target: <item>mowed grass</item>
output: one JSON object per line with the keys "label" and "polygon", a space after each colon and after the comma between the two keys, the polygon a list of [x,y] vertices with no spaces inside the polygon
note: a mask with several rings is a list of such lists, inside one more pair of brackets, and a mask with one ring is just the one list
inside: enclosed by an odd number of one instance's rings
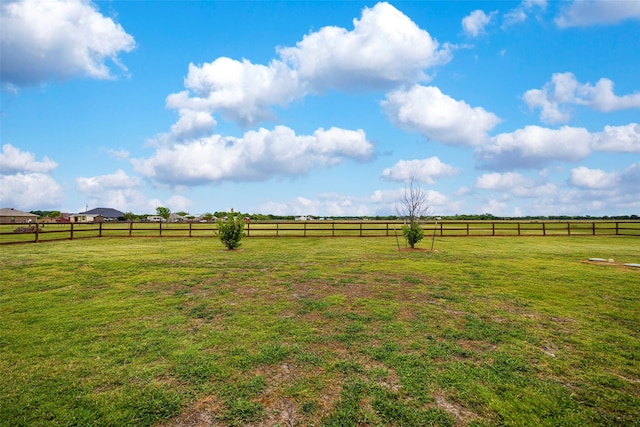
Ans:
{"label": "mowed grass", "polygon": [[[8,426],[81,425],[348,426],[639,425],[640,412],[640,269],[621,266],[621,262],[640,263],[640,241],[635,237],[599,237],[497,238],[435,239],[435,252],[398,250],[394,238],[246,239],[238,251],[226,251],[217,239],[93,239],[0,247],[3,262],[0,268],[0,424]],[[613,258],[615,263],[588,263],[590,257]],[[427,239],[417,247],[431,247]]]}

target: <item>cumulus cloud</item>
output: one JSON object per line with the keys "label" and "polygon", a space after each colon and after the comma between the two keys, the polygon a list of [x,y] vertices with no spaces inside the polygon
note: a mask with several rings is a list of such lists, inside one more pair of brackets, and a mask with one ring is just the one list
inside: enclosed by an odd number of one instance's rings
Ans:
{"label": "cumulus cloud", "polygon": [[519,169],[517,168],[530,169],[545,166],[554,161],[575,162],[580,161],[590,154],[590,148],[592,136],[585,128],[575,128],[566,126],[559,129],[552,129],[535,126],[527,126],[510,133],[503,133],[491,138],[489,143],[478,148],[475,153],[476,159],[481,167],[497,170]]}
{"label": "cumulus cloud", "polygon": [[325,27],[316,32],[306,35],[295,47],[281,48],[278,51],[283,60],[294,67],[302,80],[306,82],[315,90],[337,89],[351,90],[355,87],[361,87],[378,89],[401,83],[414,82],[425,78],[423,69],[450,61],[450,51],[446,48],[440,49],[437,41],[433,39],[427,31],[421,29],[408,17],[388,3],[384,2],[363,10],[361,19],[353,19],[354,29],[350,31],[337,27]]}
{"label": "cumulus cloud", "polygon": [[258,122],[274,118],[271,107],[275,105],[285,106],[305,94],[305,87],[298,82],[297,72],[280,61],[272,61],[268,66],[252,63],[247,60],[238,61],[222,56],[210,63],[206,63],[199,66],[190,63],[188,74],[185,80],[185,87],[189,90],[170,95],[167,99],[167,107],[173,109],[184,109],[204,113],[220,112],[225,119],[236,122],[243,126],[249,126]]}
{"label": "cumulus cloud", "polygon": [[388,180],[394,181],[407,182],[414,180],[428,184],[434,184],[436,179],[442,177],[452,176],[458,173],[460,169],[444,163],[437,157],[431,157],[426,159],[402,160],[396,163],[393,167],[384,169],[382,173],[382,177]]}
{"label": "cumulus cloud", "polygon": [[112,207],[120,210],[124,212],[131,211],[144,207],[146,204],[146,198],[139,189],[141,186],[141,180],[136,177],[130,177],[127,173],[122,170],[117,170],[115,173],[91,177],[80,177],[76,178],[76,188],[78,192],[86,197],[88,203],[92,206],[103,206]]}
{"label": "cumulus cloud", "polygon": [[482,175],[475,180],[475,187],[480,189],[510,193],[514,196],[524,198],[542,197],[554,193],[557,189],[556,185],[529,178],[519,173],[510,172],[504,173],[491,173]]}
{"label": "cumulus cloud", "polygon": [[19,172],[34,173],[49,173],[57,167],[57,163],[45,157],[40,161],[35,160],[35,156],[32,152],[23,151],[10,144],[4,144],[2,147],[2,151],[0,154],[0,174],[5,175],[15,174]]}
{"label": "cumulus cloud", "polygon": [[0,175],[0,205],[4,206],[15,207],[22,210],[57,208],[64,199],[63,189],[50,175],[39,173],[18,173],[13,175]]}
{"label": "cumulus cloud", "polygon": [[2,29],[0,43],[2,58],[0,68],[2,80],[5,84],[17,86],[28,86],[51,80],[60,80],[76,76],[85,76],[101,79],[113,78],[108,62],[126,71],[118,58],[119,53],[132,51],[135,46],[134,38],[110,18],[103,16],[90,2],[81,0],[20,0],[3,2],[0,6],[0,25]]}
{"label": "cumulus cloud", "polygon": [[617,152],[640,153],[640,125],[636,123],[631,123],[624,126],[605,126],[602,132],[595,133],[593,141],[592,148],[599,151]]}
{"label": "cumulus cloud", "polygon": [[476,37],[483,33],[486,26],[490,23],[493,18],[497,13],[497,11],[492,12],[487,14],[483,11],[478,9],[473,11],[467,16],[462,19],[462,27],[465,34],[471,37]]}
{"label": "cumulus cloud", "polygon": [[247,132],[240,138],[216,135],[188,142],[160,147],[152,158],[132,160],[136,171],[159,182],[175,185],[198,184],[227,181],[260,181],[275,177],[304,175],[314,168],[324,168],[337,165],[348,159],[359,161],[368,161],[373,153],[373,146],[366,138],[364,131],[335,128],[317,130],[311,135],[296,135],[294,131],[284,126],[277,126],[272,130],[262,129]]}
{"label": "cumulus cloud", "polygon": [[35,156],[32,152],[23,151],[9,144],[4,144],[0,156],[0,205],[7,207],[15,207],[22,210],[52,208],[61,203],[64,198],[62,187],[48,174],[57,167],[57,163],[45,157],[40,161],[36,160]]}
{"label": "cumulus cloud", "polygon": [[576,0],[563,7],[559,16],[555,19],[555,23],[561,28],[574,27],[583,27],[595,25],[609,25],[618,23],[628,19],[640,19],[640,2],[636,1],[620,0]]}
{"label": "cumulus cloud", "polygon": [[452,145],[468,146],[479,145],[486,141],[488,137],[487,133],[500,122],[500,117],[479,107],[472,107],[463,101],[456,100],[442,93],[437,87],[416,85],[407,90],[401,89],[390,92],[381,104],[386,114],[393,123],[404,130],[418,132],[430,140]]}
{"label": "cumulus cloud", "polygon": [[640,163],[636,163],[625,169],[620,171],[607,172],[601,169],[593,169],[582,166],[571,170],[569,181],[570,185],[586,189],[609,189],[614,190],[622,187],[640,189]]}
{"label": "cumulus cloud", "polygon": [[573,73],[553,73],[551,81],[546,83],[541,89],[531,89],[524,93],[523,99],[530,109],[540,109],[540,119],[545,123],[565,123],[571,118],[571,112],[566,105],[580,105],[589,107],[599,111],[608,112],[621,109],[640,108],[640,92],[621,96],[614,95],[614,84],[610,79],[602,78],[594,85],[587,83],[583,84],[578,82]]}
{"label": "cumulus cloud", "polygon": [[[308,34],[293,47],[281,47],[277,49],[279,57],[264,65],[222,57],[200,65],[191,64],[184,82],[186,90],[169,95],[166,102],[167,108],[181,110],[180,121],[171,129],[176,136],[192,134],[192,129],[201,136],[200,130],[209,130],[215,123],[208,115],[218,112],[225,119],[246,127],[275,118],[274,106],[285,106],[307,95],[321,93],[331,89],[348,91],[359,90],[379,90],[426,79],[424,69],[448,62],[451,58],[450,45],[441,46],[427,31],[421,29],[405,15],[388,3],[378,3],[372,8],[365,8],[360,19],[354,19],[353,30],[336,27],[326,27]],[[198,117],[204,120],[190,121],[197,113],[206,114]]]}

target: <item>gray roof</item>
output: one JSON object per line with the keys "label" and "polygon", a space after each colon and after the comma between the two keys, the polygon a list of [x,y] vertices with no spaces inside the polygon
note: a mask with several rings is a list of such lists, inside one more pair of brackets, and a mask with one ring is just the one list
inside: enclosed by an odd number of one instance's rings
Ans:
{"label": "gray roof", "polygon": [[37,217],[37,215],[30,213],[11,208],[4,208],[0,209],[0,216],[20,216]]}
{"label": "gray roof", "polygon": [[115,209],[109,208],[97,208],[84,212],[78,214],[96,215],[100,215],[104,218],[115,218],[115,219],[119,218],[124,217],[124,213]]}

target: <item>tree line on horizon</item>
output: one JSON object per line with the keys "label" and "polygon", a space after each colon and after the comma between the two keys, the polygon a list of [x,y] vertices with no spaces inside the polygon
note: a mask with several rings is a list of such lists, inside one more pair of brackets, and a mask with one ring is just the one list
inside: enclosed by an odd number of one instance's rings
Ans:
{"label": "tree line on horizon", "polygon": [[[640,220],[640,216],[635,214],[629,215],[598,216],[584,215],[561,215],[539,216],[522,216],[518,217],[502,216],[498,216],[488,213],[481,214],[433,215],[421,218],[425,220],[462,220],[466,221],[483,220]],[[305,217],[311,220],[327,219],[332,220],[396,220],[401,219],[398,215],[366,216],[328,216],[306,215]],[[294,215],[252,214],[238,212],[234,212],[235,215],[255,221],[294,220],[300,216]],[[41,219],[44,218],[57,218],[62,215],[60,211],[54,210],[33,210],[29,212],[36,215]],[[141,221],[154,214],[134,214],[128,211],[125,215],[125,219],[131,221]],[[216,218],[222,218],[228,215],[228,212],[220,211],[202,214],[202,217],[212,221]],[[186,218],[195,219],[195,216],[191,215],[187,212],[182,211],[174,213]]]}

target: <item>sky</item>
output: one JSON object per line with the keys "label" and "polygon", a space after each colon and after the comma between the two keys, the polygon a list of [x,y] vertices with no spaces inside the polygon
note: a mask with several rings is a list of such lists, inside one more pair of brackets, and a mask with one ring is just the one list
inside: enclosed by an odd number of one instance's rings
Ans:
{"label": "sky", "polygon": [[157,206],[194,215],[227,210],[279,215],[356,216],[395,215],[411,182],[426,193],[431,215],[488,214],[499,216],[624,215],[640,214],[640,0],[428,1],[379,2],[341,1],[171,1],[1,0],[0,206],[24,210],[57,210],[74,213],[102,206],[139,214],[154,213]]}

